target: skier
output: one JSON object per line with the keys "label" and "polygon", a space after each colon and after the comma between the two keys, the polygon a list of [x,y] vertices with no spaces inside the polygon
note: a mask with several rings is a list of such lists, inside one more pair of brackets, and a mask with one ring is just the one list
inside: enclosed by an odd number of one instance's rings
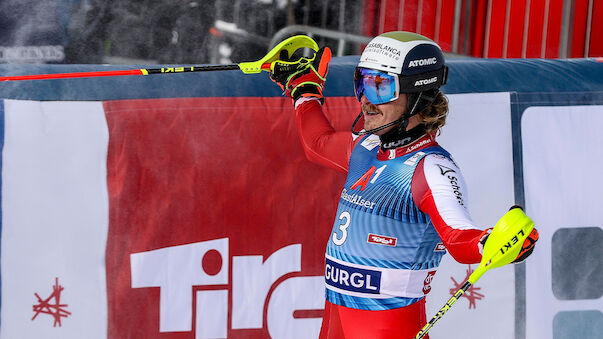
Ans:
{"label": "skier", "polygon": [[[437,143],[436,137],[448,114],[448,101],[439,88],[446,83],[447,71],[442,51],[437,44],[422,35],[406,32],[387,32],[371,40],[364,50],[354,74],[355,95],[362,108],[352,127],[352,133],[334,130],[322,112],[323,90],[331,54],[328,47],[320,49],[311,59],[277,61],[271,70],[271,77],[294,102],[299,136],[305,152],[310,160],[347,173],[332,232],[327,245],[325,264],[326,302],[320,338],[380,338],[413,338],[426,322],[425,311],[425,294],[443,256],[447,251],[460,263],[480,263],[483,246],[491,229],[482,230],[473,223],[468,210],[466,187],[461,171],[448,152]],[[534,228],[514,262],[523,261],[533,250],[538,233]],[[356,127],[363,119],[363,130]]]}

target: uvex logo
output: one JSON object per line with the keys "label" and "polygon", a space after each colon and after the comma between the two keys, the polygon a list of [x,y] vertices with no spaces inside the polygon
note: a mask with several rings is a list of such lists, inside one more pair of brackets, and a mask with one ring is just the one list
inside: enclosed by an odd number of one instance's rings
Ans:
{"label": "uvex logo", "polygon": [[396,246],[397,240],[397,239],[398,238],[385,236],[369,233],[368,237],[367,242],[377,244],[389,246],[393,246],[392,247]]}

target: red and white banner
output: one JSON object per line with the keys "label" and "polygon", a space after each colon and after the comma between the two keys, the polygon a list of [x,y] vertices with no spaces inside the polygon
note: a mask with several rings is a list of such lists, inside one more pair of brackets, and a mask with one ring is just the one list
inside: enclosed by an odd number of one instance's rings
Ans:
{"label": "red and white banner", "polygon": [[[290,99],[282,98],[193,98],[132,100],[100,102],[62,102],[4,101],[4,142],[2,166],[1,338],[315,338],[318,334],[324,301],[324,252],[345,176],[307,161],[298,140]],[[471,210],[477,223],[490,227],[513,202],[509,94],[450,95],[451,115],[439,142],[453,154],[469,185]],[[498,338],[511,338],[514,325],[513,268],[501,268],[488,273],[432,331],[435,339],[453,331],[464,338],[479,337],[485,327]],[[440,308],[470,268],[447,259],[433,279],[428,300],[428,318]],[[327,98],[326,112],[336,128],[347,131],[359,107],[354,98]],[[469,317],[477,326],[457,326]]]}

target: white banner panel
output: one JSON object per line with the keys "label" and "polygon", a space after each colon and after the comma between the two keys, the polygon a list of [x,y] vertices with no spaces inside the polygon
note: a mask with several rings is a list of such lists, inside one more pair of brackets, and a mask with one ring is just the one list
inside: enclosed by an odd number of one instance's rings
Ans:
{"label": "white banner panel", "polygon": [[2,192],[2,238],[1,267],[2,281],[1,338],[107,338],[107,307],[105,269],[105,249],[108,225],[108,202],[106,180],[106,159],[108,132],[101,102],[40,102],[5,100],[5,141],[3,153]]}
{"label": "white banner panel", "polygon": [[[475,223],[483,228],[492,227],[514,202],[510,101],[510,93],[448,94],[450,111],[447,123],[438,139],[439,143],[452,154],[453,158],[462,171],[468,187],[468,203],[471,214]],[[513,266],[506,266],[487,272],[454,306],[430,331],[431,339],[450,338],[453,332],[455,338],[493,338],[508,339],[514,337],[514,327],[515,287]],[[466,279],[469,265],[458,264],[448,253],[444,258],[432,284],[432,290],[427,297],[427,317],[429,321]],[[472,271],[479,265],[471,265]]]}
{"label": "white banner panel", "polygon": [[[597,326],[601,329],[603,305],[601,297],[602,281],[588,281],[587,277],[593,272],[600,272],[601,257],[586,263],[587,270],[569,278],[578,289],[599,288],[593,298],[574,299],[555,292],[558,282],[553,279],[554,264],[552,255],[559,249],[552,246],[555,235],[558,231],[586,228],[600,235],[603,224],[603,181],[602,177],[603,159],[603,134],[600,129],[603,124],[603,106],[582,106],[531,107],[525,110],[522,119],[522,134],[525,192],[527,212],[537,224],[540,238],[533,254],[527,262],[526,285],[527,289],[526,302],[526,338],[570,338],[553,332],[555,327],[560,331],[567,331],[567,326],[577,326],[571,338],[599,338],[603,337],[601,332],[593,336],[579,334],[584,323],[589,330]],[[585,257],[576,253],[583,250],[583,242],[576,242],[562,253],[564,257],[572,257],[576,265],[583,265]],[[569,312],[580,312],[581,317],[569,317]],[[567,322],[558,321],[558,326],[554,325],[556,319],[575,319]],[[586,249],[589,253],[602,247],[600,246]],[[582,327],[578,322],[582,319]]]}

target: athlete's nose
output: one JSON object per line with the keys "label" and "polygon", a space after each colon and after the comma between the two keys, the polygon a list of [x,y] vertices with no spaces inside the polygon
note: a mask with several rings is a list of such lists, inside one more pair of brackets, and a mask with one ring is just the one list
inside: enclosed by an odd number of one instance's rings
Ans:
{"label": "athlete's nose", "polygon": [[366,105],[368,105],[372,103],[366,98],[367,97],[363,95],[365,94],[362,94],[360,99],[360,103]]}

